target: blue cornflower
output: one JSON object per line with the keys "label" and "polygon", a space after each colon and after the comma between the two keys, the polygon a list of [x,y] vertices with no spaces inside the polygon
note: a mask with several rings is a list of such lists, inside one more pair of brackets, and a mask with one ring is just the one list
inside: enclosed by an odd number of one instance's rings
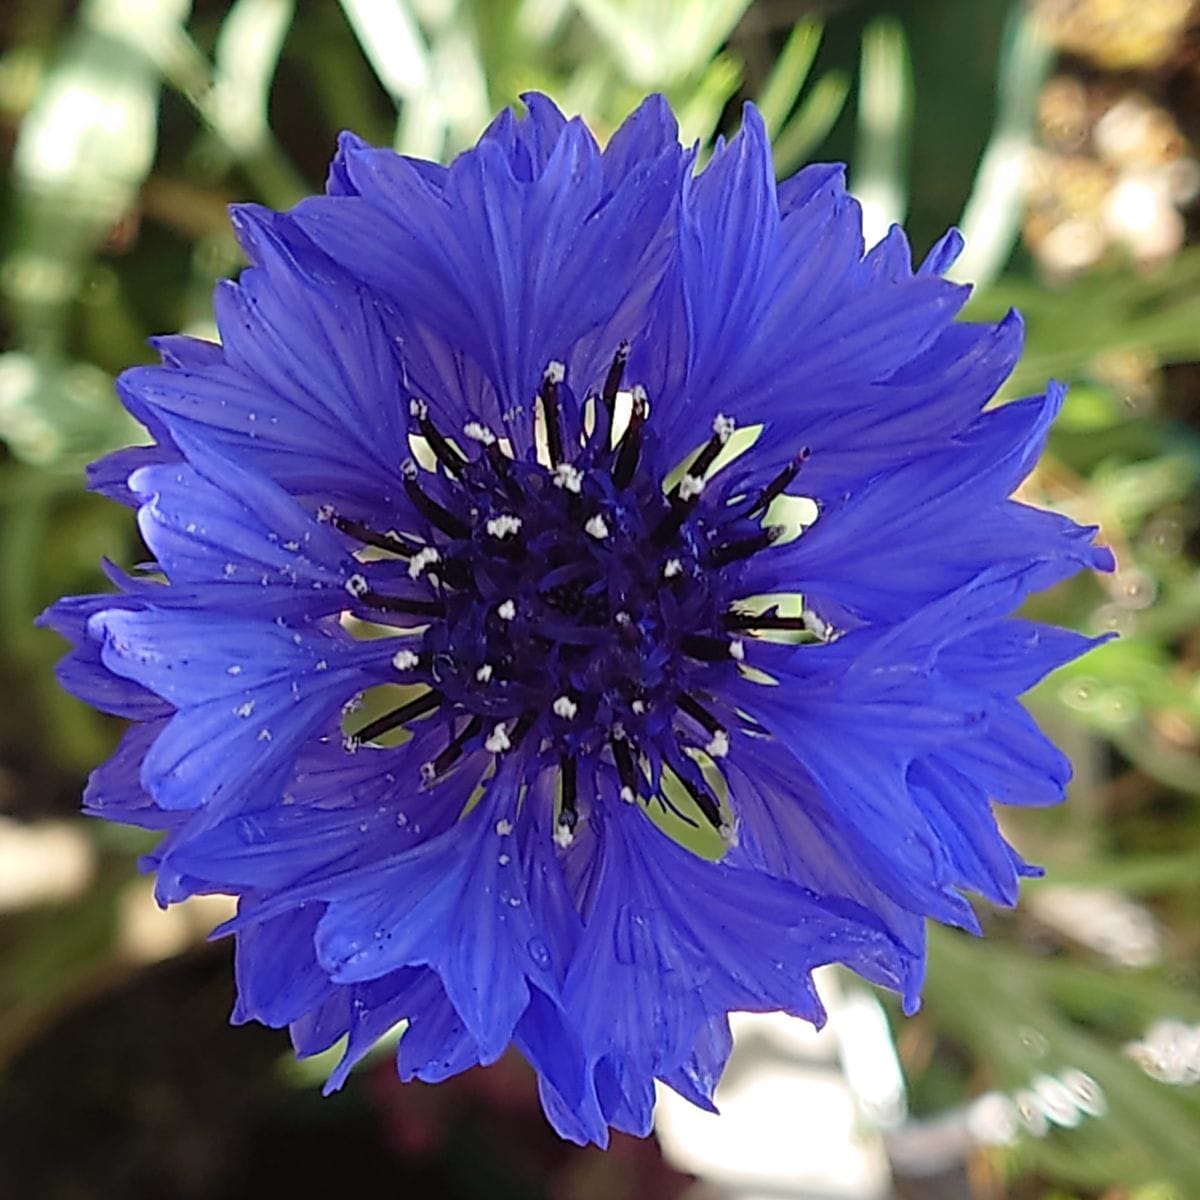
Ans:
{"label": "blue cornflower", "polygon": [[813,165],[777,187],[761,117],[748,106],[741,132],[698,174],[663,100],[648,99],[600,151],[583,125],[532,95],[523,121],[506,113],[448,168],[342,139],[325,194],[283,214],[239,206],[233,219],[252,266],[215,295],[221,343],[161,338],[162,365],[127,371],[119,392],[156,442],[116,453],[93,468],[93,486],[134,506],[155,570],[131,577],[111,569],[118,593],[62,600],[45,618],[75,643],[60,672],[76,695],[136,722],[84,797],[90,813],[164,831],[152,860],[164,904],[203,890],[237,895],[237,1019],[289,1027],[298,1054],[316,1054],[348,1035],[332,1088],[382,1033],[403,1019],[399,1074],[436,1081],[517,1046],[537,1070],[547,1115],[566,1137],[605,1143],[609,1126],[646,1132],[657,1078],[707,1107],[729,1049],[728,1011],[780,1009],[821,1021],[811,968],[838,961],[918,1002],[925,917],[977,929],[964,889],[1010,905],[1027,866],[998,834],[990,804],[1057,801],[1070,771],[1015,698],[1090,643],[1078,635],[1007,616],[1027,593],[1112,559],[1084,527],[1009,499],[1038,456],[1062,390],[983,411],[1019,356],[1021,322],[957,323],[967,290],[940,278],[961,244],[949,233],[915,272],[900,229],[864,254],[860,215],[837,166]]}

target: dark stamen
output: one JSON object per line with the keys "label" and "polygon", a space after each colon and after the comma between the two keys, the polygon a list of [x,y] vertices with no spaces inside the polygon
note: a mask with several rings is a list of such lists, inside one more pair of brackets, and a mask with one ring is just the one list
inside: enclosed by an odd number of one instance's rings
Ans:
{"label": "dark stamen", "polygon": [[440,706],[444,697],[437,690],[429,690],[414,699],[379,717],[349,735],[354,744],[368,742],[432,711]]}
{"label": "dark stamen", "polygon": [[431,782],[445,775],[463,755],[466,744],[481,732],[483,725],[483,719],[475,715],[457,736],[429,763],[423,764],[422,773],[427,782]]}
{"label": "dark stamen", "polygon": [[418,484],[416,464],[408,463],[403,473],[406,493],[420,512],[437,528],[450,537],[460,539],[470,537],[470,527],[458,517],[425,493]]}
{"label": "dark stamen", "polygon": [[784,530],[782,526],[767,526],[756,535],[718,546],[710,549],[708,560],[710,566],[719,567],[740,559],[749,557],[771,545],[783,534]]}
{"label": "dark stamen", "polygon": [[629,424],[623,435],[612,470],[612,479],[618,490],[627,487],[634,477],[640,454],[642,431],[647,415],[645,399],[639,388],[633,391]]}
{"label": "dark stamen", "polygon": [[723,619],[724,627],[731,630],[773,630],[805,632],[810,630],[810,625],[803,616],[780,616],[775,608],[761,613],[736,612],[726,613]]}
{"label": "dark stamen", "polygon": [[804,463],[810,456],[810,451],[806,447],[801,449],[795,457],[763,490],[747,512],[747,516],[752,516],[768,507],[770,503],[784,491],[795,478]]}
{"label": "dark stamen", "polygon": [[690,635],[683,638],[680,643],[681,648],[685,654],[702,661],[716,662],[731,658],[731,643],[726,640],[708,635]]}
{"label": "dark stamen", "polygon": [[357,598],[365,605],[386,612],[423,617],[440,617],[445,615],[445,608],[441,601],[384,596],[369,590]]}
{"label": "dark stamen", "polygon": [[527,735],[535,722],[537,713],[528,711],[521,714],[513,728],[509,733],[510,749],[515,750]]}
{"label": "dark stamen", "polygon": [[638,773],[627,737],[612,737],[610,744],[623,793],[627,790],[629,794],[627,798],[631,801],[636,799],[639,791],[638,782]]}
{"label": "dark stamen", "polygon": [[551,363],[544,372],[539,394],[543,409],[546,430],[547,446],[551,468],[557,466],[563,459],[563,443],[558,400],[558,387],[563,377],[561,364]]}
{"label": "dark stamen", "polygon": [[416,418],[420,432],[430,446],[439,462],[452,474],[457,476],[467,461],[466,457],[443,436],[430,419],[427,403],[415,398],[410,401],[410,413]]}
{"label": "dark stamen", "polygon": [[608,371],[601,391],[600,398],[609,412],[610,424],[615,413],[616,399],[630,351],[630,347],[627,341],[621,340]]}
{"label": "dark stamen", "polygon": [[675,770],[673,772],[683,785],[691,798],[696,804],[705,820],[715,829],[719,830],[722,826],[722,822],[719,803],[707,788],[697,781],[689,777],[689,773],[683,771]]}
{"label": "dark stamen", "polygon": [[[714,431],[713,435],[686,469],[684,478],[690,477],[694,479],[703,480],[729,439],[729,430],[722,432]],[[669,492],[669,499],[674,503],[678,502],[682,484],[682,480]]]}
{"label": "dark stamen", "polygon": [[560,758],[561,802],[558,824],[570,833],[574,831],[578,822],[577,801],[577,760],[570,755]]}
{"label": "dark stamen", "polygon": [[393,532],[379,533],[361,522],[334,513],[329,519],[335,528],[362,543],[408,558],[420,549],[421,545],[415,541],[403,539],[401,535]]}
{"label": "dark stamen", "polygon": [[724,733],[724,728],[720,721],[691,696],[686,693],[679,693],[676,698],[676,703],[681,710],[693,719],[710,734]]}

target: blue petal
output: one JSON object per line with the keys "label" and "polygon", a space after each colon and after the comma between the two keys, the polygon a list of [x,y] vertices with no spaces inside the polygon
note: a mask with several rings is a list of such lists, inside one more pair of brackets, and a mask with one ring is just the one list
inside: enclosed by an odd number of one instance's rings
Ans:
{"label": "blue petal", "polygon": [[527,447],[526,421],[515,423],[505,414],[526,409],[549,360],[561,359],[584,386],[595,369],[594,350],[573,361],[573,349],[583,338],[604,342],[609,358],[654,285],[662,264],[658,236],[678,185],[679,154],[665,153],[625,179],[606,196],[599,152],[584,127],[575,120],[565,125],[541,173],[527,181],[516,176],[504,150],[492,139],[455,160],[444,190],[435,190],[398,156],[350,155],[346,164],[359,196],[303,201],[293,218],[311,238],[355,275],[411,311],[414,297],[420,297],[419,320],[482,367],[497,391],[493,409],[461,417],[502,423],[521,454]]}
{"label": "blue petal", "polygon": [[240,234],[256,264],[217,290],[216,305],[223,343],[222,362],[131,369],[118,380],[118,391],[135,414],[148,410],[169,430],[193,428],[206,439],[267,474],[292,494],[357,505],[368,512],[387,504],[402,514],[409,509],[398,471],[409,454],[405,380],[383,306],[310,247],[306,256],[277,232],[277,218],[258,209],[242,208],[235,213]]}
{"label": "blue petal", "polygon": [[557,995],[557,982],[538,947],[542,940],[538,914],[531,912],[515,839],[499,825],[512,825],[516,784],[510,772],[500,771],[489,784],[485,798],[461,822],[446,833],[385,862],[366,878],[346,881],[334,894],[317,934],[318,956],[337,982],[365,981],[405,965],[429,965],[437,971],[455,1008],[479,1046],[483,1062],[493,1061],[502,1053],[530,999],[531,982],[550,995]]}
{"label": "blue petal", "polygon": [[[232,1020],[239,1024],[254,1020],[277,1029],[289,1025],[328,1000],[334,987],[317,962],[313,948],[313,934],[321,915],[320,905],[309,905],[264,922],[249,925],[238,934],[235,958],[235,970],[238,994]],[[238,908],[252,908],[254,903],[243,898]]]}
{"label": "blue petal", "polygon": [[819,1023],[824,1015],[809,976],[815,966],[838,960],[903,987],[909,961],[867,912],[845,901],[825,901],[783,880],[695,857],[662,834],[638,811],[618,808],[604,820],[599,881],[579,949],[567,977],[563,995],[591,1063],[596,1101],[608,1121],[636,1133],[649,1128],[653,1076],[685,1071],[713,1017],[732,1010],[788,1011]]}
{"label": "blue petal", "polygon": [[178,709],[143,761],[143,784],[164,808],[194,808],[219,799],[222,808],[234,806],[259,790],[277,789],[302,743],[326,725],[346,700],[372,680],[364,670],[378,663],[380,650],[369,645],[348,645],[331,637],[290,631],[282,625],[206,615],[202,621],[189,611],[131,611],[114,609],[98,612],[89,622],[90,635],[102,641],[102,661],[113,673],[142,684]]}
{"label": "blue petal", "polygon": [[211,606],[229,611],[249,611],[259,615],[313,618],[347,608],[346,580],[360,568],[329,526],[317,523],[288,495],[266,478],[208,450],[189,433],[179,439],[191,463],[141,468],[129,480],[130,490],[142,506],[137,519],[144,539],[172,583],[182,588],[211,588]]}

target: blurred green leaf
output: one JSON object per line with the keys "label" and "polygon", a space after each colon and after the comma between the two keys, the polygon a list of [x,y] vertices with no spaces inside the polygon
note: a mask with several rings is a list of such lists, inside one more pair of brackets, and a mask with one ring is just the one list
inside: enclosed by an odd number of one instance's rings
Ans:
{"label": "blurred green leaf", "polygon": [[[1046,1141],[1025,1140],[1021,1150],[1035,1161],[1050,1163],[1057,1174],[1084,1185],[1106,1186],[1116,1179],[1143,1185],[1169,1180],[1189,1195],[1200,1194],[1200,1142],[1194,1137],[1200,1115],[1200,1100],[1183,1089],[1172,1089],[1150,1079],[1114,1047],[1067,1019],[1056,1002],[1066,996],[1084,1004],[1090,993],[1079,984],[1109,982],[1108,998],[1126,1004],[1137,996],[1135,989],[1115,986],[1104,972],[1054,973],[1054,964],[940,928],[929,929],[931,970],[926,992],[930,1013],[989,1067],[996,1085],[1005,1089],[1025,1087],[1037,1073],[1071,1067],[1083,1070],[1097,1082],[1105,1095],[1107,1114],[1073,1129],[1051,1132]],[[1165,989],[1157,1002],[1180,1003],[1171,1013],[1195,1013],[1197,1005],[1184,994]],[[1031,1050],[1030,1030],[1035,1031],[1038,1050]]]}
{"label": "blurred green leaf", "polygon": [[869,247],[885,235],[890,226],[903,221],[907,207],[908,149],[913,111],[913,82],[909,53],[902,26],[895,19],[880,17],[870,23],[864,32],[861,51],[858,108],[858,129],[850,188],[862,205],[864,240]]}

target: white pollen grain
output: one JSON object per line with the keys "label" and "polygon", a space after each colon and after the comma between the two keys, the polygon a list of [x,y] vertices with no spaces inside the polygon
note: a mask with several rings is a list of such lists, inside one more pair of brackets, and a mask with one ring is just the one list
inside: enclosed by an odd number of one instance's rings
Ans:
{"label": "white pollen grain", "polygon": [[507,836],[511,834],[513,830],[513,826],[510,820],[502,818],[496,822],[495,829],[496,833],[500,836]]}
{"label": "white pollen grain", "polygon": [[258,731],[257,740],[261,742],[269,742],[272,737],[270,730],[265,726]]}
{"label": "white pollen grain", "polygon": [[409,405],[409,412],[411,416],[419,420],[426,418],[428,414],[428,407],[422,400],[415,398],[410,398]]}
{"label": "white pollen grain", "polygon": [[716,730],[705,747],[706,752],[713,758],[722,758],[728,755],[730,744],[727,732],[723,730]]}
{"label": "white pollen grain", "polygon": [[300,543],[294,540],[290,540],[282,544],[284,549],[291,553],[295,553],[299,551],[301,547]]}
{"label": "white pollen grain", "polygon": [[497,724],[485,741],[485,748],[489,753],[497,755],[511,749],[511,742],[504,724]]}
{"label": "white pollen grain", "polygon": [[580,494],[581,490],[583,477],[581,472],[570,463],[561,463],[556,466],[553,477],[555,486],[566,490],[574,494]]}
{"label": "white pollen grain", "polygon": [[497,616],[504,621],[512,621],[516,615],[516,607],[513,599],[506,599],[496,609]]}
{"label": "white pollen grain", "polygon": [[321,504],[316,511],[316,518],[318,522],[325,523],[329,523],[333,521],[335,515],[335,511],[332,505],[326,504]]}
{"label": "white pollen grain", "polygon": [[815,612],[811,610],[806,609],[802,611],[801,618],[806,630],[824,642],[832,639],[833,628]]}
{"label": "white pollen grain", "polygon": [[630,804],[635,803],[636,797],[633,789],[628,786],[622,786],[620,790],[620,797],[625,803]]}
{"label": "white pollen grain", "polygon": [[417,579],[427,567],[440,560],[440,554],[436,548],[428,546],[420,550],[409,562],[408,573],[410,579]]}
{"label": "white pollen grain", "polygon": [[234,664],[226,668],[226,673],[231,676],[237,676],[241,674],[243,670],[242,665]]}
{"label": "white pollen grain", "polygon": [[589,518],[584,527],[586,533],[593,538],[597,540],[603,540],[609,536],[609,529],[602,514],[596,514]]}
{"label": "white pollen grain", "polygon": [[679,490],[680,500],[689,501],[703,492],[706,483],[702,477],[689,474],[685,474],[680,481]]}
{"label": "white pollen grain", "polygon": [[570,827],[563,823],[559,823],[556,827],[554,832],[553,839],[555,843],[559,848],[564,849],[568,848],[574,841],[574,834]]}
{"label": "white pollen grain", "polygon": [[729,644],[729,651],[730,657],[739,662],[745,661],[745,649],[744,642],[740,639],[733,639]]}
{"label": "white pollen grain", "polygon": [[369,587],[367,580],[363,575],[356,573],[347,578],[345,585],[345,589],[353,598],[360,598],[367,594]]}
{"label": "white pollen grain", "polygon": [[235,715],[241,718],[248,718],[254,712],[255,704],[253,700],[249,700],[237,706],[232,710]]}
{"label": "white pollen grain", "polygon": [[481,423],[473,421],[465,425],[463,431],[465,436],[469,439],[485,446],[494,444],[497,440],[495,434]]}
{"label": "white pollen grain", "polygon": [[643,715],[646,711],[644,702],[640,699],[636,699],[631,702],[631,711],[636,715]]}
{"label": "white pollen grain", "polygon": [[399,671],[408,671],[415,668],[419,665],[420,661],[419,655],[409,649],[402,649],[395,654],[392,659],[392,664],[395,669]]}
{"label": "white pollen grain", "polygon": [[736,428],[735,420],[719,413],[713,420],[712,429],[722,446],[726,445]]}
{"label": "white pollen grain", "polygon": [[552,707],[554,714],[565,720],[570,720],[574,718],[578,710],[578,705],[568,696],[564,695],[557,698],[553,703]]}
{"label": "white pollen grain", "polygon": [[226,577],[230,577],[235,574],[237,569],[236,564],[228,562],[223,565],[223,573]]}
{"label": "white pollen grain", "polygon": [[498,856],[497,861],[498,865],[503,866],[509,865],[511,861],[511,856],[503,853]]}
{"label": "white pollen grain", "polygon": [[678,558],[671,558],[665,563],[662,574],[664,579],[671,579],[682,573],[682,561]]}
{"label": "white pollen grain", "polygon": [[500,540],[519,532],[522,525],[521,518],[515,515],[505,513],[487,520],[486,531],[492,536]]}

